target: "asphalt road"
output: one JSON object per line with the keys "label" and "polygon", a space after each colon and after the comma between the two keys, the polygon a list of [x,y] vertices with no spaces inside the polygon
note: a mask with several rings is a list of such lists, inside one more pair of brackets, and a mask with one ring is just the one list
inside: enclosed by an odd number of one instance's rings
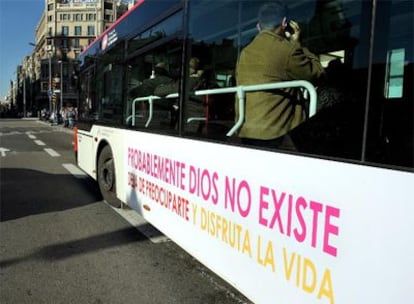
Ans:
{"label": "asphalt road", "polygon": [[[70,130],[33,120],[0,120],[0,304],[29,303],[124,303],[152,303],[190,303],[250,303],[237,291],[203,266],[130,210],[116,212],[103,202],[96,183],[88,177],[76,174],[72,149],[72,135]],[[119,214],[123,212],[128,215],[128,221]],[[139,231],[130,223],[138,223]]]}

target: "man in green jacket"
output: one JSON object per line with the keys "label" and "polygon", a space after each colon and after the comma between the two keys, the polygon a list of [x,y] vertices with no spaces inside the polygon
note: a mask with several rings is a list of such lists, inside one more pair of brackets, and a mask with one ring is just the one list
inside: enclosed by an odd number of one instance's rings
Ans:
{"label": "man in green jacket", "polygon": [[[300,45],[300,29],[298,24],[294,21],[287,22],[287,16],[286,7],[281,3],[276,1],[261,7],[257,26],[259,33],[250,44],[243,49],[236,68],[236,75],[237,85],[249,85],[271,83],[284,81],[299,80],[315,81],[324,74],[324,70],[317,56]],[[277,148],[286,146],[288,136],[284,136],[292,129],[296,127],[306,119],[304,99],[299,97],[298,90],[293,88],[269,91],[259,91],[246,94],[245,120],[238,134],[243,143]],[[236,101],[236,116],[238,116],[238,107]],[[287,144],[288,148],[292,148],[291,144]]]}

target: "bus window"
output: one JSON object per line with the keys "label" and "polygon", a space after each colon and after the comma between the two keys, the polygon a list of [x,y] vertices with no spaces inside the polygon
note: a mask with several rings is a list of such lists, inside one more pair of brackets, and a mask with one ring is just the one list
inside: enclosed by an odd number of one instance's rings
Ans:
{"label": "bus window", "polygon": [[318,96],[317,113],[294,129],[289,132],[296,150],[302,153],[359,160],[361,158],[364,120],[364,113],[366,100],[368,75],[370,13],[369,4],[363,1],[298,1],[290,6],[289,10],[295,14],[303,31],[303,37],[302,44],[319,56],[321,62],[325,69],[326,76],[319,82],[315,84]]}
{"label": "bus window", "polygon": [[[164,16],[160,17],[160,21],[145,31],[140,33],[128,41],[127,48],[128,54],[126,80],[126,102],[124,108],[124,124],[132,128],[151,130],[157,130],[163,132],[176,133],[178,129],[178,86],[182,57],[182,44],[181,33],[183,16],[181,9],[179,11],[169,16]],[[161,96],[157,96],[161,90],[155,91],[161,87],[169,92]],[[172,93],[177,94],[173,98],[165,96]]]}
{"label": "bus window", "polygon": [[[364,114],[367,90],[370,22],[371,15],[370,4],[363,1],[344,1],[296,0],[284,2],[288,5],[289,18],[298,22],[301,29],[302,44],[319,57],[329,76],[320,83],[315,84],[318,95],[318,112],[289,133],[297,152],[333,157],[360,159],[362,151],[362,145]],[[199,57],[208,71],[213,75],[208,83],[210,89],[235,85],[235,68],[240,53],[257,35],[257,15],[261,6],[268,1],[196,1],[190,1],[190,24],[191,54]],[[220,97],[208,96],[209,106],[205,111],[202,131],[199,136],[207,136],[216,139],[224,139],[226,133],[234,123],[234,94]],[[221,128],[214,128],[217,124]],[[239,142],[236,135],[235,142]]]}
{"label": "bus window", "polygon": [[98,119],[98,105],[96,100],[95,81],[95,76],[94,72],[95,66],[93,65],[88,68],[89,69],[84,70],[81,76],[80,90],[79,109],[78,108],[79,114],[79,118],[81,118],[78,124],[84,121],[92,121]]}
{"label": "bus window", "polygon": [[159,86],[166,85],[172,85],[177,79],[176,73],[178,72],[181,52],[170,52],[172,48],[164,46],[160,49],[136,57],[128,61],[127,80],[128,80],[126,112],[126,124],[134,128],[144,128],[150,130],[165,130],[169,132],[175,130],[177,119],[176,110],[178,102],[178,98],[161,98],[155,95],[155,91]]}
{"label": "bus window", "polygon": [[[127,62],[127,100],[125,110],[125,124],[133,128],[140,128],[150,130],[158,130],[176,133],[178,116],[178,87],[178,79],[180,71],[181,55],[181,42],[175,40],[161,47],[133,58]],[[176,93],[177,95],[172,98],[165,96],[158,97],[155,89],[167,86],[171,88],[169,93]]]}
{"label": "bus window", "polygon": [[120,124],[122,117],[122,69],[121,65],[113,64],[108,64],[98,67],[97,80],[102,86],[98,86],[98,92],[97,97],[99,102],[100,108],[100,118],[104,121]]}
{"label": "bus window", "polygon": [[[190,74],[188,78],[188,91],[229,87],[235,86],[235,66],[237,59],[239,1],[190,1],[190,37],[191,45],[189,58],[198,58],[200,62],[200,69],[203,73],[203,80],[200,85],[195,88],[190,84],[194,82]],[[190,93],[186,102],[184,117],[184,133],[189,136],[206,137],[222,140],[226,139],[226,133],[234,123],[234,94],[204,95],[196,98]]]}
{"label": "bus window", "polygon": [[373,57],[371,89],[371,94],[369,102],[369,114],[367,122],[367,144],[365,157],[367,161],[378,163],[388,164],[412,168],[414,164],[414,93],[413,85],[414,57],[414,17],[412,1],[394,0],[392,1],[379,1],[377,8],[377,20],[375,30],[375,42],[373,52]]}
{"label": "bus window", "polygon": [[79,115],[79,125],[90,126],[93,121],[99,121],[105,124],[120,124],[122,121],[122,110],[123,106],[122,97],[122,85],[123,69],[122,65],[123,49],[120,45],[106,54],[104,58],[99,58],[96,56],[88,56],[85,60],[85,66],[89,66],[81,72]]}

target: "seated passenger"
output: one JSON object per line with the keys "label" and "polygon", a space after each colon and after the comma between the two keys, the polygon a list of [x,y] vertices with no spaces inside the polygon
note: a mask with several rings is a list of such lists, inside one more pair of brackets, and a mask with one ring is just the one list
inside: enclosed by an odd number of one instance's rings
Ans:
{"label": "seated passenger", "polygon": [[173,80],[170,76],[166,68],[166,64],[160,61],[154,68],[153,73],[150,78],[146,79],[136,87],[130,91],[131,96],[135,97],[141,97],[146,96],[155,95],[154,90],[160,85],[165,84],[169,84],[173,82]]}
{"label": "seated passenger", "polygon": [[[300,39],[300,28],[297,22],[287,19],[288,15],[286,7],[278,0],[269,4],[265,4],[259,11],[258,22],[257,26],[259,33],[250,44],[243,49],[236,68],[236,75],[237,85],[249,85],[271,83],[295,80],[305,80],[314,82],[324,74],[324,70],[317,56],[313,54],[307,49],[301,46]],[[298,89],[281,89],[269,91],[259,91],[246,94],[245,120],[238,134],[244,144],[265,146],[275,148],[283,148],[294,149],[293,145],[286,134],[306,119],[306,107],[302,95]],[[238,104],[236,100],[236,119],[238,115]]]}
{"label": "seated passenger", "polygon": [[[198,58],[192,57],[189,62],[189,75],[188,90],[192,92],[201,89],[205,88],[206,81],[205,80],[205,74],[203,70],[199,69],[199,64],[200,62]],[[189,100],[186,105],[186,111],[185,115],[186,119],[192,117],[205,117],[204,98],[200,97],[190,96]],[[178,79],[177,81],[158,85],[153,94],[160,97],[164,97],[170,94],[177,93],[179,92],[180,82]],[[174,119],[172,124],[175,124],[178,120],[178,99],[169,99],[166,103],[174,109],[171,114]],[[195,128],[199,131],[201,127],[201,123]],[[190,124],[195,125],[192,121]]]}
{"label": "seated passenger", "polygon": [[[189,90],[192,91],[203,88],[204,82],[204,77],[202,77],[204,73],[203,70],[198,69],[199,67],[199,59],[195,57],[191,57],[189,64]],[[174,82],[164,83],[157,86],[154,91],[154,95],[162,97],[166,96],[173,93],[178,93],[179,89],[179,82],[178,80]]]}

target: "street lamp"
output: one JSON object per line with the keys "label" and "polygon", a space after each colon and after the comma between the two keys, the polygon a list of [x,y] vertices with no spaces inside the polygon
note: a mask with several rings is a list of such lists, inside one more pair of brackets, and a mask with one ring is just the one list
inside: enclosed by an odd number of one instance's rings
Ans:
{"label": "street lamp", "polygon": [[59,60],[58,63],[60,63],[60,101],[59,110],[62,111],[63,107],[63,60]]}

